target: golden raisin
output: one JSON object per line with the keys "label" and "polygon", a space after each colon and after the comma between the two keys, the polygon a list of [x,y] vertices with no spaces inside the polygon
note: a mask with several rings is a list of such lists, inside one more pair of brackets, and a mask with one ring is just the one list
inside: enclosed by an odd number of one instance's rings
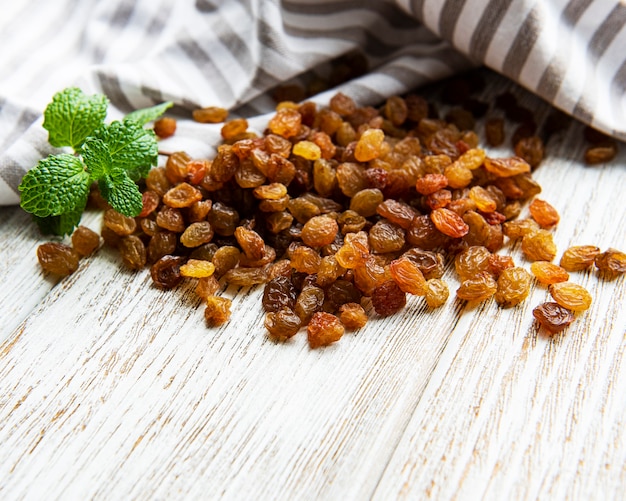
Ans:
{"label": "golden raisin", "polygon": [[558,223],[560,218],[558,213],[554,207],[546,201],[536,198],[529,204],[529,210],[533,219],[543,228],[550,228],[554,226]]}
{"label": "golden raisin", "polygon": [[224,122],[227,118],[229,113],[227,109],[219,107],[212,106],[193,110],[192,115],[193,119],[197,122],[204,123],[219,123]]}
{"label": "golden raisin", "polygon": [[586,269],[593,265],[597,256],[601,253],[598,247],[590,245],[581,245],[579,246],[573,246],[568,248],[563,254],[559,263],[562,268],[568,271],[581,271]]}
{"label": "golden raisin", "polygon": [[189,259],[186,263],[180,266],[180,272],[183,277],[200,278],[204,278],[212,276],[215,270],[215,267],[212,262],[203,260]]}
{"label": "golden raisin", "polygon": [[556,257],[557,249],[553,239],[553,235],[546,230],[541,229],[526,235],[522,238],[522,250],[526,258],[531,261],[551,261]]}
{"label": "golden raisin", "polygon": [[316,312],[313,315],[307,327],[307,337],[309,346],[313,349],[328,345],[339,340],[343,336],[345,329],[338,317],[332,314],[324,312]]}
{"label": "golden raisin", "polygon": [[583,287],[577,284],[570,282],[561,282],[549,285],[549,290],[550,294],[557,303],[565,308],[574,311],[582,311],[588,309],[592,302],[592,298],[588,291]]}
{"label": "golden raisin", "polygon": [[560,266],[547,261],[534,261],[530,267],[532,273],[539,282],[546,285],[562,282],[569,280],[569,275],[567,271]]}
{"label": "golden raisin", "polygon": [[531,283],[531,276],[524,268],[518,267],[513,267],[504,270],[497,279],[497,289],[494,297],[497,303],[504,307],[511,307],[516,305],[523,301],[529,295]]}
{"label": "golden raisin", "polygon": [[449,289],[447,283],[438,278],[433,278],[428,280],[427,280],[425,288],[425,298],[427,305],[431,308],[437,308],[445,304],[449,296]]}
{"label": "golden raisin", "polygon": [[37,255],[39,263],[44,271],[50,273],[60,276],[65,276],[69,275],[78,269],[80,256],[76,251],[69,246],[61,243],[53,242],[49,242],[40,245],[37,250]]}
{"label": "golden raisin", "polygon": [[95,232],[89,228],[84,226],[78,226],[72,234],[71,239],[73,249],[81,256],[87,256],[94,252],[100,245],[100,236]]}
{"label": "golden raisin", "polygon": [[356,330],[365,326],[368,320],[367,314],[361,305],[357,303],[345,303],[339,307],[339,319],[346,329],[352,330]]}
{"label": "golden raisin", "polygon": [[206,305],[204,314],[206,322],[210,326],[218,326],[223,324],[229,320],[231,315],[230,309],[232,302],[230,299],[217,296],[210,296],[205,299]]}

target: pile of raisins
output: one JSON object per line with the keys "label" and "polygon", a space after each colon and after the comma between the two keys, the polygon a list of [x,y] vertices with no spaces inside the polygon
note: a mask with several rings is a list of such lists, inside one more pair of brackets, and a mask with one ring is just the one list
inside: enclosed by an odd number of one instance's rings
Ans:
{"label": "pile of raisins", "polygon": [[[515,156],[491,159],[478,145],[474,118],[485,113],[484,105],[464,94],[465,88],[452,85],[446,99],[454,106],[443,119],[426,99],[416,94],[390,97],[381,107],[359,107],[350,97],[337,93],[324,108],[310,102],[281,101],[262,136],[251,131],[245,118],[228,119],[228,110],[213,107],[195,111],[193,116],[198,122],[223,123],[222,142],[214,159],[194,159],[184,152],[171,153],[164,166],[150,170],[143,191],[143,210],[137,218],[126,217],[104,205],[96,190],[91,200],[105,209],[101,234],[106,244],[119,250],[123,263],[132,270],[148,266],[155,286],[171,290],[184,281],[195,281],[195,292],[204,300],[207,325],[219,325],[229,320],[231,301],[219,295],[225,284],[246,287],[264,284],[262,303],[269,337],[284,342],[305,328],[312,349],[338,341],[346,330],[360,329],[367,323],[369,306],[381,317],[402,311],[409,295],[422,296],[429,309],[442,306],[449,298],[448,284],[442,280],[447,262],[453,262],[460,283],[455,296],[461,300],[477,302],[493,299],[503,307],[513,307],[526,299],[535,281],[546,285],[554,301],[539,305],[532,313],[549,334],[561,331],[592,303],[586,289],[569,281],[569,272],[596,267],[601,275],[612,277],[626,273],[626,254],[610,248],[604,252],[590,245],[572,247],[564,252],[558,265],[552,262],[557,256],[552,230],[560,220],[556,209],[537,196],[542,190],[530,173],[544,158],[544,145],[530,114],[508,94],[496,101],[508,119],[520,123],[512,137]],[[57,243],[42,244],[38,252],[43,268],[61,276],[76,270],[79,256],[91,253],[99,244],[98,236],[81,227],[72,236],[73,247]],[[520,240],[524,257],[531,262],[530,272],[499,252],[508,240]],[[484,132],[490,145],[500,145],[505,139],[503,118],[487,118]],[[610,142],[597,140],[587,153],[592,164],[612,152]],[[163,138],[175,133],[176,123],[169,117],[155,122],[155,131]],[[529,200],[530,218],[517,218]]]}

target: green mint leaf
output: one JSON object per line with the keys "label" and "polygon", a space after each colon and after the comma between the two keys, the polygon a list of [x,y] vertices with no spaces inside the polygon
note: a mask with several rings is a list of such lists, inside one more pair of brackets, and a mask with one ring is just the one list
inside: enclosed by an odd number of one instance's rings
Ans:
{"label": "green mint leaf", "polygon": [[110,173],[106,174],[103,178],[98,181],[99,188],[102,195],[116,211],[126,216],[133,217],[137,216],[141,211],[143,207],[142,200],[142,196],[136,184],[123,169],[115,169]]}
{"label": "green mint leaf", "polygon": [[131,121],[136,123],[142,126],[149,122],[153,121],[159,118],[165,111],[173,106],[173,102],[165,102],[158,105],[142,109],[136,110],[132,112],[125,116],[124,121]]}
{"label": "green mint leaf", "polygon": [[111,174],[114,170],[113,163],[110,152],[106,144],[103,140],[95,138],[88,138],[85,142],[81,151],[85,164],[92,180],[98,180],[104,178],[107,174]]}
{"label": "green mint leaf", "polygon": [[146,129],[134,122],[123,122],[116,121],[102,127],[95,132],[95,137],[102,140],[108,148],[112,161],[112,167],[125,170],[133,181],[146,176],[152,166],[157,164],[158,152],[158,145],[154,132]]}
{"label": "green mint leaf", "polygon": [[82,145],[86,138],[102,125],[107,113],[108,100],[104,95],[98,94],[89,96],[85,94],[79,88],[68,88],[52,96],[53,100],[47,107],[44,113],[43,127],[49,132],[49,141],[51,145],[57,147],[70,146],[76,150]]}
{"label": "green mint leaf", "polygon": [[69,154],[50,156],[38,162],[39,164],[25,174],[19,187],[21,194],[21,208],[39,217],[55,216],[69,212],[79,207],[85,206],[89,190],[89,175],[85,170],[83,164],[79,158]]}
{"label": "green mint leaf", "polygon": [[71,211],[57,216],[51,216],[43,217],[33,216],[33,217],[43,235],[52,234],[61,236],[66,235],[70,235],[79,223],[85,206],[80,206]]}

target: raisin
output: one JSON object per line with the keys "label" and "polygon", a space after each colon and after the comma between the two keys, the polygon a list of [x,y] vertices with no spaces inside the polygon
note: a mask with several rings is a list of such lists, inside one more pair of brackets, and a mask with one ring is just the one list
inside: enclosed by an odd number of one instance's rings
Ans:
{"label": "raisin", "polygon": [[210,223],[206,221],[196,222],[189,225],[180,236],[180,241],[182,245],[189,248],[198,247],[212,240],[214,233]]}
{"label": "raisin", "polygon": [[408,204],[392,199],[386,199],[377,206],[377,214],[385,218],[394,224],[406,230],[410,227],[413,220],[418,214],[418,212]]}
{"label": "raisin", "polygon": [[357,303],[361,301],[362,294],[353,283],[347,280],[338,279],[327,288],[325,292],[325,298],[328,304],[334,310],[339,309],[343,304],[350,303]]}
{"label": "raisin", "polygon": [[244,118],[238,118],[236,119],[232,119],[226,122],[222,127],[220,132],[223,139],[227,141],[234,139],[239,137],[247,131],[248,125],[248,121]]}
{"label": "raisin", "polygon": [[533,315],[539,324],[551,334],[555,334],[565,329],[574,321],[575,317],[573,312],[555,302],[546,302],[533,309]]}
{"label": "raisin", "polygon": [[317,273],[321,263],[321,257],[318,252],[310,247],[304,245],[300,245],[290,254],[291,264],[296,271],[312,274]]}
{"label": "raisin", "polygon": [[325,297],[324,290],[316,286],[307,286],[301,291],[296,300],[294,308],[295,312],[302,321],[303,325],[307,324],[315,313],[321,311]]}
{"label": "raisin", "polygon": [[598,247],[590,245],[582,245],[580,246],[573,246],[568,248],[563,254],[560,260],[560,266],[567,271],[581,271],[587,269],[594,264],[596,257],[600,254],[600,250]]}
{"label": "raisin", "polygon": [[212,200],[200,200],[191,205],[187,213],[187,220],[191,223],[197,222],[201,222],[206,219],[207,216],[212,207]]}
{"label": "raisin", "polygon": [[215,274],[219,277],[223,276],[228,271],[236,267],[239,262],[241,253],[240,250],[233,246],[223,246],[216,250],[213,256],[212,261],[215,266]]}
{"label": "raisin", "polygon": [[337,167],[336,174],[338,184],[343,194],[349,197],[352,197],[362,190],[368,188],[368,181],[363,168],[357,164],[352,162],[344,162]]}
{"label": "raisin", "polygon": [[180,267],[183,262],[183,258],[178,256],[166,255],[161,258],[153,264],[150,270],[151,277],[155,285],[164,289],[171,289],[178,285],[182,281],[182,276],[180,272]]}
{"label": "raisin", "polygon": [[375,288],[371,296],[372,304],[376,313],[382,316],[388,316],[401,310],[406,304],[406,295],[394,280],[387,280]]}
{"label": "raisin", "polygon": [[227,118],[229,113],[227,109],[219,107],[211,106],[194,110],[193,109],[192,116],[194,121],[201,123],[219,123],[224,122]]}
{"label": "raisin", "polygon": [[[413,246],[426,250],[430,250],[443,246],[448,242],[449,238],[446,234],[438,230],[429,215],[421,215],[414,218],[406,234],[406,241]],[[437,209],[440,210],[450,210],[448,209]]]}
{"label": "raisin", "polygon": [[356,267],[353,271],[353,278],[355,286],[367,296],[371,296],[375,288],[381,284],[384,281],[390,278],[384,266],[383,267],[374,256],[370,256],[361,266]]}
{"label": "raisin", "polygon": [[506,236],[512,239],[519,239],[536,231],[539,229],[539,225],[532,219],[519,219],[512,221],[508,221],[503,224],[503,231]]}
{"label": "raisin", "polygon": [[142,240],[138,237],[134,235],[123,237],[118,246],[118,247],[123,263],[129,268],[135,270],[143,268],[147,261],[147,254],[145,246]]}
{"label": "raisin", "polygon": [[513,267],[504,270],[497,279],[497,289],[494,297],[497,303],[504,307],[511,307],[516,305],[523,301],[529,295],[531,283],[531,276],[524,268],[518,267]]}
{"label": "raisin", "polygon": [[272,133],[285,138],[296,136],[300,130],[302,118],[300,114],[297,110],[290,108],[280,108],[269,122],[268,127]]}
{"label": "raisin", "polygon": [[186,263],[180,266],[180,272],[183,277],[200,278],[204,278],[212,276],[215,270],[215,267],[212,262],[203,260],[189,259]]}
{"label": "raisin", "polygon": [[457,161],[444,168],[444,176],[448,179],[448,184],[451,188],[458,189],[466,187],[472,182],[473,176],[472,171],[458,161]]}
{"label": "raisin", "polygon": [[239,215],[236,210],[219,202],[215,202],[212,207],[208,215],[208,220],[215,233],[224,236],[229,236],[234,234],[239,222]]}
{"label": "raisin", "polygon": [[339,340],[343,336],[345,329],[338,317],[332,314],[324,312],[316,312],[312,317],[307,327],[307,337],[309,346],[313,349],[328,345]]}
{"label": "raisin", "polygon": [[103,222],[105,226],[117,234],[121,236],[131,235],[136,230],[137,224],[134,218],[123,215],[113,209],[109,209],[104,214]]}
{"label": "raisin", "polygon": [[147,188],[152,191],[156,193],[159,197],[163,196],[170,188],[172,183],[169,180],[166,173],[166,168],[162,167],[157,167],[150,170],[147,175],[145,180]]}
{"label": "raisin", "polygon": [[142,195],[142,210],[138,216],[139,217],[144,218],[154,212],[158,206],[160,202],[160,195],[154,191],[150,190],[145,190]]}
{"label": "raisin", "polygon": [[218,281],[213,274],[209,276],[199,278],[195,289],[195,293],[201,298],[206,300],[210,296],[214,295],[220,290],[220,285]]}
{"label": "raisin", "polygon": [[569,280],[569,275],[567,271],[560,266],[546,261],[534,261],[530,267],[531,271],[537,280],[544,285],[552,284]]}
{"label": "raisin", "polygon": [[403,292],[409,293],[415,295],[425,295],[426,289],[426,280],[417,263],[408,257],[404,256],[391,262],[389,266],[390,273],[393,279]]}
{"label": "raisin", "polygon": [[292,152],[295,155],[299,156],[308,160],[317,160],[321,158],[321,150],[319,146],[313,142],[305,140],[297,142],[293,147]]}
{"label": "raisin", "polygon": [[284,308],[292,309],[294,308],[297,296],[297,291],[290,278],[282,276],[279,276],[267,282],[264,288],[262,300],[262,306],[266,312],[276,312]]}
{"label": "raisin", "polygon": [[418,248],[413,248],[404,253],[402,256],[407,258],[415,262],[426,280],[434,278],[442,278],[444,271],[444,261],[443,256],[439,253]]}
{"label": "raisin", "polygon": [[575,311],[583,311],[589,308],[592,302],[592,298],[588,291],[583,287],[577,284],[570,282],[560,282],[549,285],[549,290],[550,294],[557,303],[565,308]]}
{"label": "raisin", "polygon": [[341,248],[335,254],[337,261],[341,266],[347,269],[352,269],[365,263],[369,255],[369,249],[367,235],[363,232],[347,234],[345,241]]}
{"label": "raisin", "polygon": [[219,146],[217,154],[211,165],[209,173],[210,177],[215,181],[219,183],[224,183],[231,179],[235,174],[239,166],[239,160],[237,156],[232,150],[232,146],[225,144]]}
{"label": "raisin", "polygon": [[361,162],[367,162],[380,156],[385,135],[383,131],[379,129],[368,129],[363,132],[356,145],[355,152],[355,158]]}
{"label": "raisin", "polygon": [[210,326],[218,326],[224,324],[230,319],[231,313],[230,308],[233,302],[229,299],[218,296],[210,296],[205,299],[206,305],[204,314],[206,322]]}
{"label": "raisin", "polygon": [[403,229],[385,220],[378,222],[372,226],[368,235],[370,247],[374,252],[383,253],[395,252],[401,250],[405,244],[405,233]]}
{"label": "raisin", "polygon": [[491,252],[486,248],[482,246],[471,246],[456,256],[454,263],[457,274],[462,281],[473,278],[474,277],[481,273],[489,271]]}
{"label": "raisin", "polygon": [[46,272],[63,277],[69,275],[78,269],[80,256],[72,247],[61,243],[53,242],[49,242],[40,245],[37,249],[37,257],[42,269]]}
{"label": "raisin", "polygon": [[489,118],[485,123],[485,135],[486,139],[490,146],[496,147],[501,145],[505,139],[504,124],[504,120],[501,118]]}
{"label": "raisin", "polygon": [[185,181],[194,186],[202,184],[211,165],[211,161],[204,159],[197,160],[191,160],[187,162],[186,167]]}
{"label": "raisin", "polygon": [[469,227],[463,219],[459,215],[447,208],[434,209],[430,214],[430,219],[438,230],[445,235],[455,238],[460,238],[466,235],[469,231]]}
{"label": "raisin", "polygon": [[368,318],[367,314],[361,305],[357,303],[345,303],[339,307],[339,319],[346,329],[351,330],[356,330],[361,328],[366,325]]}
{"label": "raisin", "polygon": [[416,189],[420,194],[425,195],[429,195],[438,191],[439,190],[448,186],[448,179],[445,175],[437,173],[429,173],[424,176],[420,178],[416,181]]}
{"label": "raisin", "polygon": [[522,238],[522,250],[526,258],[531,261],[551,261],[556,257],[557,249],[553,239],[553,235],[546,230],[541,229],[534,232],[529,233]]}
{"label": "raisin", "polygon": [[355,194],[350,201],[350,209],[365,217],[370,217],[376,214],[378,206],[382,203],[384,197],[381,191],[378,189],[372,188],[374,189],[364,189]]}
{"label": "raisin", "polygon": [[626,253],[620,251],[612,248],[610,248],[604,252],[597,255],[595,259],[595,264],[599,271],[605,274],[609,279],[620,275],[626,273]]}
{"label": "raisin", "polygon": [[425,288],[425,300],[429,308],[437,308],[445,304],[449,296],[449,289],[446,282],[438,278],[434,278],[427,280]]}
{"label": "raisin", "polygon": [[264,325],[268,331],[269,336],[276,341],[283,342],[294,336],[299,330],[302,324],[300,319],[290,308],[284,307],[276,311],[272,311],[267,313],[264,321]]}
{"label": "raisin", "polygon": [[457,297],[464,300],[481,302],[486,300],[494,295],[497,289],[497,284],[493,277],[488,273],[484,272],[463,281],[456,292]]}
{"label": "raisin", "polygon": [[488,265],[487,270],[496,278],[500,276],[502,272],[506,270],[515,266],[513,258],[511,256],[495,254],[491,254],[488,259]]}
{"label": "raisin", "polygon": [[178,209],[165,206],[157,213],[156,220],[157,225],[162,228],[179,234],[185,230],[185,224],[184,219],[181,213]]}
{"label": "raisin", "polygon": [[164,256],[175,252],[177,244],[177,236],[175,233],[167,231],[163,231],[157,233],[151,237],[148,243],[147,252],[148,262],[154,263]]}
{"label": "raisin", "polygon": [[73,249],[81,256],[87,256],[93,253],[100,245],[100,237],[97,233],[85,226],[78,226],[72,234],[71,239]]}
{"label": "raisin", "polygon": [[585,152],[584,157],[586,163],[590,165],[595,165],[609,162],[614,159],[618,150],[616,141],[611,140],[602,144],[590,146]]}
{"label": "raisin", "polygon": [[481,186],[473,186],[469,191],[469,197],[473,200],[476,205],[476,207],[480,212],[490,213],[494,212],[497,208],[497,201],[491,194],[491,193]]}
{"label": "raisin", "polygon": [[261,236],[253,230],[248,229],[242,226],[238,226],[235,231],[235,236],[241,248],[246,256],[250,259],[257,260],[262,258],[265,253],[265,243]]}
{"label": "raisin", "polygon": [[[175,184],[184,181],[187,175],[187,165],[191,158],[186,152],[178,151],[169,155],[165,167],[165,175],[170,184]],[[154,190],[162,196],[165,192],[162,193],[158,190],[148,184],[149,188]]]}
{"label": "raisin", "polygon": [[526,161],[530,166],[533,169],[539,166],[544,157],[545,152],[543,142],[539,136],[530,136],[528,137],[524,137],[518,140],[515,145],[515,154]]}
{"label": "raisin", "polygon": [[492,158],[486,157],[484,163],[485,169],[491,173],[498,177],[509,177],[524,173],[530,172],[531,168],[529,164],[523,159],[519,157],[501,158]]}
{"label": "raisin", "polygon": [[313,247],[320,247],[331,244],[334,241],[339,229],[337,221],[329,216],[322,215],[318,216],[315,216],[308,220],[303,226],[301,234],[302,241],[308,246]]}
{"label": "raisin", "polygon": [[173,136],[176,130],[177,123],[176,120],[170,117],[162,117],[154,122],[154,132],[159,138],[164,139]]}
{"label": "raisin", "polygon": [[558,213],[554,207],[546,201],[536,198],[529,204],[529,210],[532,218],[543,228],[550,228],[554,226],[559,222],[560,218]]}
{"label": "raisin", "polygon": [[249,287],[255,285],[266,283],[269,279],[269,269],[266,266],[254,268],[246,268],[238,267],[230,269],[223,275],[226,282],[232,285],[243,287]]}
{"label": "raisin", "polygon": [[340,92],[339,92],[330,99],[329,104],[330,109],[336,113],[341,116],[346,116],[350,115],[356,111],[357,107],[353,99],[350,97]]}

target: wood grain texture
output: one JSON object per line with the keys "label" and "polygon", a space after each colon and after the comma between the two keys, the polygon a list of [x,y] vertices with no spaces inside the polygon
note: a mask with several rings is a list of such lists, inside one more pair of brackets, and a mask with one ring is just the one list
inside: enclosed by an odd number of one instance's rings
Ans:
{"label": "wood grain texture", "polygon": [[[595,303],[564,333],[549,339],[533,322],[531,310],[548,296],[545,288],[536,285],[529,300],[512,309],[499,309],[493,301],[476,306],[453,300],[440,309],[430,312],[419,298],[411,298],[405,313],[384,319],[374,317],[365,328],[324,349],[311,351],[302,334],[282,346],[264,336],[259,289],[229,288],[222,293],[233,299],[233,320],[223,328],[206,329],[201,305],[190,285],[168,293],[152,287],[147,272],[127,272],[107,248],[82,262],[76,274],[57,282],[40,273],[34,252],[41,239],[18,208],[0,208],[1,237],[0,300],[0,499],[396,499],[620,499],[626,490],[626,354],[626,280],[599,281],[593,272],[572,273],[572,279],[590,289]],[[581,127],[576,124],[549,143],[549,158],[535,174],[544,189],[543,195],[563,216],[554,236],[561,252],[572,243],[626,248],[626,215],[623,191],[626,184],[626,154],[609,165],[590,169],[581,165]],[[525,103],[544,115],[549,110],[537,100],[524,94]],[[494,78],[486,92],[494,95],[510,85]],[[511,247],[515,260],[528,268],[517,246]],[[88,225],[98,227],[98,214],[89,214]],[[453,291],[457,283],[449,270],[446,276]]]}

